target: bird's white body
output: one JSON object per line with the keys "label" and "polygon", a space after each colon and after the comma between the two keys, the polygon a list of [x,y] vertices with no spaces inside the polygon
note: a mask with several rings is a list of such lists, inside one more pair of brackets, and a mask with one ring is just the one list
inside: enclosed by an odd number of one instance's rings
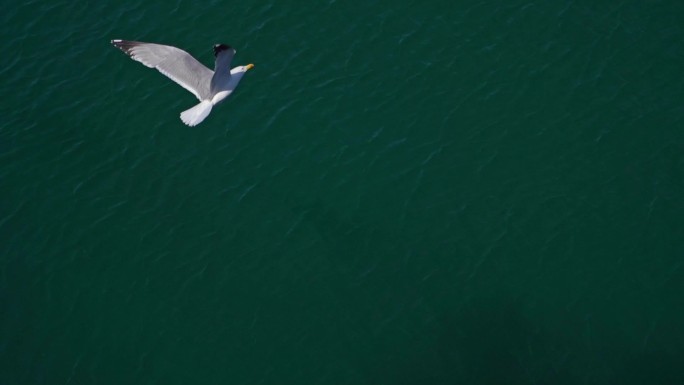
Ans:
{"label": "bird's white body", "polygon": [[243,70],[243,67],[237,67],[232,69],[230,78],[223,84],[218,84],[217,89],[213,96],[200,101],[200,103],[189,109],[181,113],[180,118],[187,126],[194,126],[202,122],[209,114],[214,106],[222,102],[232,94],[242,78],[246,70]]}
{"label": "bird's white body", "polygon": [[194,94],[201,102],[180,114],[181,120],[189,126],[195,126],[204,120],[209,114],[214,106],[220,103],[232,94],[247,70],[254,68],[252,64],[245,66],[240,66],[230,69],[230,64],[236,51],[229,46],[222,44],[214,45],[215,65],[216,70],[212,71],[203,65],[186,52],[175,47],[151,43],[120,40],[112,40],[113,44],[134,59],[151,68],[155,68],[175,82]]}
{"label": "bird's white body", "polygon": [[236,67],[231,70],[231,76],[229,82],[225,86],[225,88],[218,92],[213,97],[211,101],[213,105],[217,105],[231,95],[239,83],[245,73],[240,67]]}

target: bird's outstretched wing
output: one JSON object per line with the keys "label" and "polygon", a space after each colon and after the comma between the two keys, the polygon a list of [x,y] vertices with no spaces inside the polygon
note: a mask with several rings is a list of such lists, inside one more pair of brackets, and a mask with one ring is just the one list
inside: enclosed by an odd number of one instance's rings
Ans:
{"label": "bird's outstretched wing", "polygon": [[151,43],[122,40],[112,40],[112,44],[127,54],[133,59],[140,62],[146,66],[151,68],[155,68],[160,72],[192,93],[201,101],[207,99],[211,99],[211,82],[214,72],[199,62],[188,53],[176,47]]}
{"label": "bird's outstretched wing", "polygon": [[215,57],[215,71],[222,71],[226,70],[230,72],[232,60],[236,52],[236,50],[230,46],[225,44],[216,44],[213,48],[214,53]]}

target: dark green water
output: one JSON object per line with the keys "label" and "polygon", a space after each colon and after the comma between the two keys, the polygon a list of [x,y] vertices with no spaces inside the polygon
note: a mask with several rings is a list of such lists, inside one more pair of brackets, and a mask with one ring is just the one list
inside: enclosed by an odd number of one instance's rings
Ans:
{"label": "dark green water", "polygon": [[[0,384],[684,384],[684,76],[684,1],[454,1],[204,2],[177,1],[71,2],[59,0],[5,4],[0,19],[0,113]],[[209,65],[212,45],[222,41],[238,48],[235,64],[256,63],[234,95],[197,128],[184,127],[177,115],[197,102],[192,95],[154,71],[132,61],[108,43],[115,38],[160,42],[184,48]]]}

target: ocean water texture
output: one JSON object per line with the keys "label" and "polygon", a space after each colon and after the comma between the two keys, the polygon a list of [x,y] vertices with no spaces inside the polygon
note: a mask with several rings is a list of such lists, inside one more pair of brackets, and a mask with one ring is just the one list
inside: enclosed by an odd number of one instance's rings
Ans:
{"label": "ocean water texture", "polygon": [[[115,2],[32,1],[6,4],[0,17],[0,90],[0,384],[684,384],[684,313],[681,296],[684,291],[684,77],[684,2],[638,1],[342,2],[203,2],[150,0]],[[215,42],[236,46],[235,65],[255,63],[234,95],[197,127],[185,127],[177,115],[196,103],[194,96],[156,72],[130,60],[108,43],[116,38],[156,42],[182,47],[209,66]]]}

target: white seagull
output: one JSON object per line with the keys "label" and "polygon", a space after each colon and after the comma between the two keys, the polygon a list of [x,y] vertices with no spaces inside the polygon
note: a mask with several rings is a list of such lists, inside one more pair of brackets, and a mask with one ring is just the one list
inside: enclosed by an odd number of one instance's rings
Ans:
{"label": "white seagull", "polygon": [[228,97],[235,89],[245,73],[255,66],[251,64],[236,67],[231,70],[230,65],[236,50],[226,44],[218,44],[214,45],[215,66],[213,71],[206,67],[186,52],[176,47],[144,42],[121,40],[111,40],[112,44],[127,54],[133,59],[151,68],[155,68],[160,72],[195,95],[201,101],[197,105],[181,113],[180,117],[183,122],[189,126],[195,126],[204,120],[209,114],[214,106]]}

